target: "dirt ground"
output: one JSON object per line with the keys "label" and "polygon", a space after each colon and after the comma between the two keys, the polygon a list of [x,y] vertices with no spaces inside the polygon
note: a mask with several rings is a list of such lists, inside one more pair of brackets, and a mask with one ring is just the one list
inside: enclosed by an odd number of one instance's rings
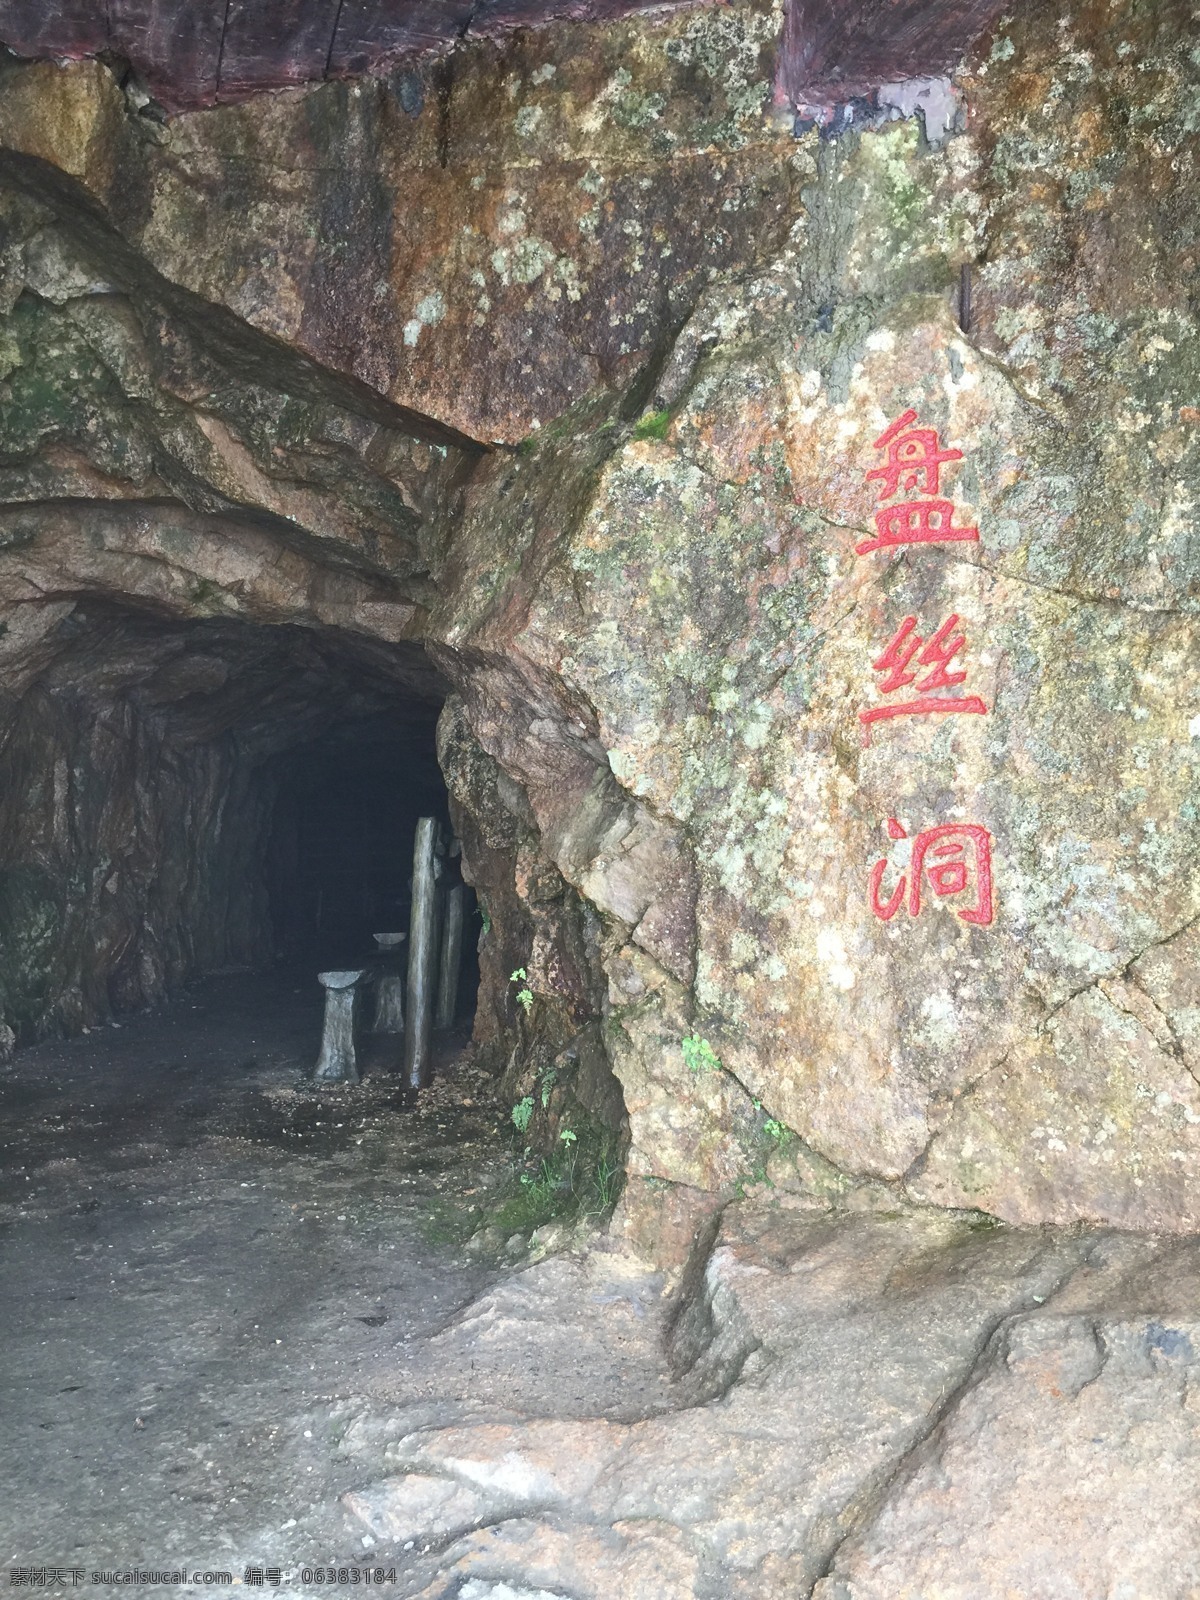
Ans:
{"label": "dirt ground", "polygon": [[377,1548],[338,1498],[378,1474],[386,1439],[409,1429],[521,1414],[634,1418],[670,1408],[673,1394],[660,1351],[661,1283],[608,1273],[604,1246],[535,1265],[480,1259],[464,1247],[461,1217],[474,1204],[483,1208],[513,1177],[507,1117],[461,1054],[462,1035],[444,1045],[437,1083],[413,1107],[402,1089],[390,1040],[375,1046],[362,1087],[318,1089],[305,1081],[318,1048],[321,990],[286,975],[213,977],[172,1006],[77,1039],[24,1050],[0,1077],[0,1385],[6,1481],[0,1499],[0,1566],[60,1570],[59,1587],[74,1587],[71,1573],[157,1566],[230,1572],[240,1585],[248,1568],[278,1568],[287,1589],[305,1565],[403,1565],[425,1551]]}

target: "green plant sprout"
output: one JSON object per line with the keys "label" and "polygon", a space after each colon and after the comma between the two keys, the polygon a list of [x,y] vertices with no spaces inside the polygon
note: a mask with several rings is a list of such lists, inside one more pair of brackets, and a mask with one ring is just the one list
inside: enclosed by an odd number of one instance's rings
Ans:
{"label": "green plant sprout", "polygon": [[792,1130],[780,1121],[773,1119],[767,1119],[763,1126],[763,1132],[766,1137],[773,1141],[779,1149],[784,1149],[793,1137]]}
{"label": "green plant sprout", "polygon": [[692,1073],[698,1075],[705,1072],[722,1070],[722,1062],[707,1040],[696,1033],[682,1038],[681,1048],[685,1064]]}
{"label": "green plant sprout", "polygon": [[[601,1220],[612,1211],[625,1175],[614,1134],[591,1123],[585,1115],[578,1128],[561,1126],[549,1151],[536,1155],[527,1144],[521,1157],[514,1152],[509,1176],[483,1212],[505,1237],[517,1231],[527,1234],[555,1218],[569,1223]],[[536,1113],[536,1097],[530,1094],[513,1108],[513,1121],[523,1132]],[[479,1208],[471,1209],[474,1224],[480,1221]]]}
{"label": "green plant sprout", "polygon": [[541,1078],[541,1089],[540,1093],[542,1109],[548,1109],[550,1098],[558,1076],[555,1066],[549,1066],[542,1071]]}
{"label": "green plant sprout", "polygon": [[520,1175],[519,1182],[522,1188],[532,1192],[531,1196],[540,1204],[545,1204],[557,1192],[563,1189],[561,1177],[553,1162],[543,1157],[536,1175],[526,1172]]}
{"label": "green plant sprout", "polygon": [[520,983],[524,986],[517,990],[516,999],[528,1016],[534,1001],[534,994],[528,986],[528,977],[526,968],[522,967],[514,970],[510,978],[510,983]]}
{"label": "green plant sprout", "polygon": [[621,1164],[608,1155],[602,1155],[597,1161],[593,1176],[593,1182],[600,1213],[607,1213],[614,1206],[622,1172]]}
{"label": "green plant sprout", "polygon": [[644,413],[633,429],[633,439],[638,440],[652,439],[661,440],[665,439],[670,424],[671,416],[668,409]]}

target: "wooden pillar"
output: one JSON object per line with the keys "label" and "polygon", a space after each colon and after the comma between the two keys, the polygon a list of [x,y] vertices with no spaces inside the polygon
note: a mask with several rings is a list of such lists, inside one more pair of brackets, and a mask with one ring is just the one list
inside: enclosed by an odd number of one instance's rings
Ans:
{"label": "wooden pillar", "polygon": [[414,850],[408,972],[408,1009],[405,1034],[405,1075],[410,1088],[419,1089],[429,1081],[431,1066],[430,1040],[434,997],[437,895],[435,854],[439,826],[434,818],[420,818],[417,823]]}
{"label": "wooden pillar", "polygon": [[355,996],[355,986],[363,975],[361,970],[351,971],[332,971],[319,974],[317,979],[326,989],[326,999],[322,1043],[314,1074],[315,1081],[359,1083],[353,1036]]}
{"label": "wooden pillar", "polygon": [[438,993],[435,1024],[439,1028],[451,1028],[456,1017],[464,919],[465,888],[460,884],[450,888],[447,894],[442,938]]}

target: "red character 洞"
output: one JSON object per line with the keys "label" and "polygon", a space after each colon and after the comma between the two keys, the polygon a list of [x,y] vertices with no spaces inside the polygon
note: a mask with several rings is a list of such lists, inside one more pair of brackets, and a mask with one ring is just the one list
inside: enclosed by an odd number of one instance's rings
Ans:
{"label": "red character \u6d1e", "polygon": [[[936,898],[948,898],[970,891],[973,903],[965,908],[955,908],[961,921],[985,927],[993,922],[994,908],[991,862],[991,835],[980,825],[951,823],[928,828],[914,838],[909,869],[886,900],[879,897],[888,862],[882,858],[872,867],[869,878],[869,900],[874,914],[887,922],[897,913],[907,894],[909,916],[916,918],[921,912],[922,887],[926,880]],[[892,817],[886,823],[889,837],[896,841],[908,837],[905,829]]]}
{"label": "red character \u6d1e", "polygon": [[[916,632],[917,618],[907,616],[882,653],[872,664],[874,671],[887,674],[879,686],[881,694],[891,695],[911,685],[916,689],[916,698],[879,705],[860,712],[859,719],[865,725],[899,716],[955,713],[986,714],[987,706],[977,695],[939,695],[935,691],[954,688],[966,680],[966,670],[947,671],[953,659],[966,645],[965,633],[954,633],[961,619],[953,613],[928,641]],[[917,681],[919,667],[932,669]],[[909,670],[915,660],[916,668]]]}
{"label": "red character \u6d1e", "polygon": [[917,413],[909,408],[875,442],[874,449],[887,449],[887,464],[866,473],[866,481],[880,480],[880,500],[889,500],[901,490],[926,496],[885,507],[875,512],[876,537],[856,545],[857,555],[907,544],[978,541],[978,528],[954,526],[954,503],[939,497],[941,468],[944,463],[962,460],[962,451],[942,449],[936,429],[915,426]]}

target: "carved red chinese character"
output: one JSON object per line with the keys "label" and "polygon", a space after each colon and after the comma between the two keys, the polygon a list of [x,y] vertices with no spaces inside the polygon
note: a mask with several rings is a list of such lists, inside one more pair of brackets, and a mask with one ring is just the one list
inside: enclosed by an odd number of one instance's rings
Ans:
{"label": "carved red chinese character", "polygon": [[875,442],[873,448],[877,450],[887,448],[887,464],[866,473],[866,481],[881,480],[880,499],[888,499],[897,493],[903,479],[903,489],[936,496],[939,492],[940,469],[943,462],[962,460],[962,452],[956,449],[942,450],[936,429],[910,426],[917,421],[917,413],[909,408]]}
{"label": "carved red chinese character", "polygon": [[866,481],[880,480],[880,500],[887,500],[902,490],[930,497],[925,499],[909,500],[875,511],[876,537],[856,545],[856,553],[862,555],[878,549],[918,543],[978,541],[978,528],[955,527],[953,502],[939,497],[941,465],[962,459],[962,451],[942,448],[936,429],[915,426],[917,413],[909,408],[875,441],[874,449],[887,449],[887,463],[866,473]]}
{"label": "carved red chinese character", "polygon": [[966,670],[946,671],[954,656],[966,645],[965,634],[953,632],[961,619],[953,613],[928,641],[915,632],[918,619],[907,616],[882,653],[872,664],[875,671],[888,674],[879,687],[882,694],[892,694],[914,683],[918,672],[908,670],[915,657],[918,666],[932,668],[915,686],[919,698],[873,707],[859,713],[859,719],[865,725],[903,715],[921,715],[933,713],[960,713],[987,714],[986,704],[977,696],[939,696],[932,691],[953,687],[965,681]]}
{"label": "carved red chinese character", "polygon": [[948,500],[934,500],[903,502],[876,512],[877,537],[855,545],[856,553],[861,555],[880,549],[909,544],[968,541],[978,541],[979,533],[976,527],[957,527],[953,525],[954,505]]}
{"label": "carved red chinese character", "polygon": [[[887,922],[896,914],[907,893],[909,915],[916,918],[921,910],[922,885],[926,879],[935,896],[945,899],[970,890],[974,902],[965,909],[954,908],[962,921],[981,926],[991,925],[994,913],[991,861],[991,836],[984,827],[971,824],[943,824],[923,831],[913,840],[910,866],[886,901],[879,897],[888,862],[883,858],[874,864],[869,875],[869,897],[872,911]],[[895,840],[907,838],[906,830],[892,817],[886,823],[889,837]]]}

